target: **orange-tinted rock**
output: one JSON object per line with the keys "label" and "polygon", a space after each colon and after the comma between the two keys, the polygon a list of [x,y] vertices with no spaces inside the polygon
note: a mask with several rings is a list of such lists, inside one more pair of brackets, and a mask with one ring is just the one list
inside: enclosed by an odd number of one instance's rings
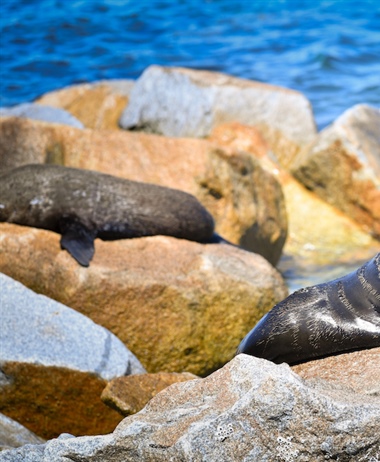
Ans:
{"label": "orange-tinted rock", "polygon": [[105,242],[96,239],[94,258],[89,268],[80,267],[67,252],[60,250],[59,235],[48,231],[8,224],[0,224],[0,271],[12,277],[38,293],[42,293],[79,311],[117,335],[139,359],[149,372],[170,371],[180,372],[187,371],[200,375],[204,375],[222,365],[234,355],[237,346],[250,328],[273,306],[287,295],[287,290],[279,273],[262,257],[229,245],[203,244],[162,236]]}
{"label": "orange-tinted rock", "polygon": [[[278,262],[287,236],[287,216],[282,189],[275,176],[263,168],[256,159],[244,153],[229,153],[223,150],[219,149],[209,155],[204,174],[198,177],[200,188],[197,194],[199,199],[213,215],[217,224],[216,229],[219,234],[232,242],[240,245],[244,248],[262,255],[274,265]],[[254,224],[248,226],[249,222]]]}
{"label": "orange-tinted rock", "polygon": [[305,380],[309,381],[325,381],[337,385],[341,385],[349,388],[358,393],[376,396],[380,396],[380,348],[372,348],[374,349],[364,350],[342,354],[321,359],[310,361],[296,366],[292,366],[292,370]]}
{"label": "orange-tinted rock", "polygon": [[380,110],[364,105],[358,105],[348,110],[330,126],[323,130],[310,150],[304,152],[292,169],[295,176],[309,189],[315,192],[327,202],[338,208],[357,222],[367,232],[372,233],[374,237],[380,239]]}
{"label": "orange-tinted rock", "polygon": [[35,122],[27,119],[17,118],[11,118],[0,118],[0,172],[26,164],[35,163],[43,163],[48,160],[48,152],[47,145],[49,145],[50,131],[46,131],[38,134],[32,143]]}
{"label": "orange-tinted rock", "polygon": [[229,148],[234,151],[243,151],[251,153],[255,158],[262,159],[269,155],[269,146],[258,129],[254,127],[235,122],[231,122],[229,123],[221,124],[214,128],[208,139],[216,143],[224,148]]}
{"label": "orange-tinted rock", "polygon": [[198,378],[197,376],[186,372],[182,373],[159,372],[155,374],[145,374],[120,377],[111,380],[103,391],[101,397],[102,401],[109,406],[119,412],[124,416],[131,415],[143,409],[149,400],[153,398],[158,393],[172,384]]}
{"label": "orange-tinted rock", "polygon": [[128,101],[128,96],[133,85],[133,81],[125,80],[110,80],[87,84],[75,85],[45,94],[39,98],[36,102],[40,104],[63,108],[69,112],[84,124],[85,127],[96,129],[118,129],[118,121]]}
{"label": "orange-tinted rock", "polygon": [[47,367],[36,364],[16,363],[8,362],[2,365],[2,372],[10,383],[1,387],[0,400],[0,412],[23,424],[27,428],[41,437],[48,439],[55,437],[62,433],[68,433],[76,435],[92,435],[110,433],[122,419],[119,413],[111,409],[102,402],[100,398],[102,391],[108,382],[95,375],[59,367]]}

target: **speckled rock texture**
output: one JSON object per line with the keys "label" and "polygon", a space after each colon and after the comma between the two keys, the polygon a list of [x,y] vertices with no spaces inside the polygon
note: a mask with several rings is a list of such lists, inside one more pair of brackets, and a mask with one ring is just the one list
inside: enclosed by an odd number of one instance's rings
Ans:
{"label": "speckled rock texture", "polygon": [[[83,460],[87,462],[168,461],[199,461],[210,462],[225,461],[270,462],[275,461],[298,462],[323,462],[330,460],[366,462],[378,460],[380,453],[380,435],[378,429],[380,414],[380,400],[378,394],[362,394],[343,385],[328,382],[303,380],[285,364],[275,365],[267,361],[240,354],[223,368],[206,378],[172,385],[152,399],[142,411],[124,420],[111,435],[53,440],[42,446],[29,447],[27,462],[66,462],[70,460]],[[4,462],[19,462],[27,450],[16,449],[5,454]]]}
{"label": "speckled rock texture", "polygon": [[42,293],[80,312],[114,333],[134,353],[149,372],[179,372],[186,371],[202,376],[220,367],[232,358],[239,343],[246,333],[247,327],[255,324],[266,312],[287,295],[287,289],[281,276],[263,257],[226,244],[201,244],[171,237],[158,236],[112,241],[95,240],[95,255],[89,268],[81,267],[67,252],[60,249],[59,241],[60,235],[43,230],[2,223],[0,227],[0,270],[37,292]]}

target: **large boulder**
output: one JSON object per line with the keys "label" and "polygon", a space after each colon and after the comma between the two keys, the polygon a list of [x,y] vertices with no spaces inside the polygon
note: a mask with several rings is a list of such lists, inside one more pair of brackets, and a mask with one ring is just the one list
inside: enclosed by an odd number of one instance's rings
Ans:
{"label": "large boulder", "polygon": [[152,399],[142,411],[125,419],[111,435],[91,437],[57,439],[40,446],[17,449],[4,453],[4,462],[19,462],[28,453],[28,462],[64,462],[68,460],[78,460],[110,462],[141,461],[238,461],[255,462],[259,461],[318,462],[333,460],[365,462],[378,459],[380,451],[380,435],[377,427],[380,417],[380,399],[378,393],[368,394],[322,380],[303,380],[285,364],[275,365],[265,360],[243,355],[239,355],[223,368],[206,378],[172,385]]}
{"label": "large boulder", "polygon": [[38,292],[46,295],[79,311],[117,335],[136,355],[149,372],[191,372],[197,375],[205,375],[230,360],[249,327],[255,324],[270,308],[287,295],[287,289],[279,273],[263,258],[257,255],[226,244],[203,244],[162,236],[121,240],[110,242],[96,240],[94,257],[89,268],[80,267],[66,251],[60,250],[59,235],[48,231],[8,224],[0,224],[0,270]]}
{"label": "large boulder", "polygon": [[259,128],[271,146],[282,164],[289,166],[299,150],[314,140],[316,129],[310,102],[299,92],[258,82],[242,79],[219,73],[181,68],[172,68],[157,66],[149,66],[135,83],[130,95],[130,100],[120,120],[120,127],[127,129],[138,129],[176,137],[203,137],[208,135],[214,127],[222,123],[236,121]]}
{"label": "large boulder", "polygon": [[292,169],[295,176],[309,189],[315,192],[323,199],[341,210],[356,221],[368,232],[372,233],[376,238],[380,239],[380,110],[366,105],[358,105],[348,110],[331,125],[322,131],[311,148],[300,155]]}
{"label": "large boulder", "polygon": [[0,273],[1,312],[0,355],[1,372],[0,387],[0,412],[16,420],[40,436],[50,438],[68,431],[77,435],[104,433],[112,431],[120,419],[118,414],[105,406],[101,401],[100,395],[108,380],[121,375],[141,373],[146,372],[135,356],[110,332],[74,310],[42,295],[38,295],[18,282]]}
{"label": "large boulder", "polygon": [[281,187],[275,177],[269,172],[264,171],[258,162],[246,155],[235,152],[226,152],[207,140],[165,138],[161,136],[112,130],[103,131],[81,130],[38,122],[16,119],[4,119],[0,124],[0,170],[18,166],[28,163],[51,163],[95,170],[134,180],[158,184],[182,190],[196,196],[213,216],[216,222],[216,231],[226,239],[247,249],[261,254],[273,264],[277,264],[286,238],[287,228],[287,219]]}
{"label": "large boulder", "polygon": [[45,94],[36,100],[38,104],[51,106],[64,109],[81,121],[85,127],[96,129],[118,129],[118,121],[128,101],[128,97],[135,81],[129,80],[106,80],[96,82],[70,86],[54,91]]}

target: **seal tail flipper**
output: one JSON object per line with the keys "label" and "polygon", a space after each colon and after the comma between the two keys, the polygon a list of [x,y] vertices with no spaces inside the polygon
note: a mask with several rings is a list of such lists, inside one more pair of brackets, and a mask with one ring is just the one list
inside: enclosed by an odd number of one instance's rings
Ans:
{"label": "seal tail flipper", "polygon": [[95,233],[91,231],[81,223],[76,220],[62,219],[60,225],[62,237],[60,242],[61,248],[67,250],[70,254],[81,266],[88,267],[94,255],[94,245]]}
{"label": "seal tail flipper", "polygon": [[225,244],[230,245],[235,247],[239,247],[239,246],[225,239],[217,233],[215,231],[209,241],[207,241],[207,243],[216,244]]}

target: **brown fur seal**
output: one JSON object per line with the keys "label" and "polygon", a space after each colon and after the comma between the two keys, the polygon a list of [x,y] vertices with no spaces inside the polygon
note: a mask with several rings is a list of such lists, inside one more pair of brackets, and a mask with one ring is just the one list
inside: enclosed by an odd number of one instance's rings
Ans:
{"label": "brown fur seal", "polygon": [[355,350],[371,348],[380,346],[380,253],[357,270],[343,277],[330,282],[299,290],[274,307],[270,312],[266,314],[243,340],[240,345],[237,353],[245,353],[250,355],[267,359],[276,363],[284,362],[294,364],[312,359]]}
{"label": "brown fur seal", "polygon": [[216,241],[213,218],[196,198],[184,192],[156,185],[132,181],[93,171],[71,168],[55,165],[27,165],[8,171],[0,177],[0,221],[50,230],[62,234],[61,247],[65,249],[83,266],[88,266],[94,254],[94,239],[98,237],[105,240],[157,235],[166,235],[201,242],[209,242]]}

